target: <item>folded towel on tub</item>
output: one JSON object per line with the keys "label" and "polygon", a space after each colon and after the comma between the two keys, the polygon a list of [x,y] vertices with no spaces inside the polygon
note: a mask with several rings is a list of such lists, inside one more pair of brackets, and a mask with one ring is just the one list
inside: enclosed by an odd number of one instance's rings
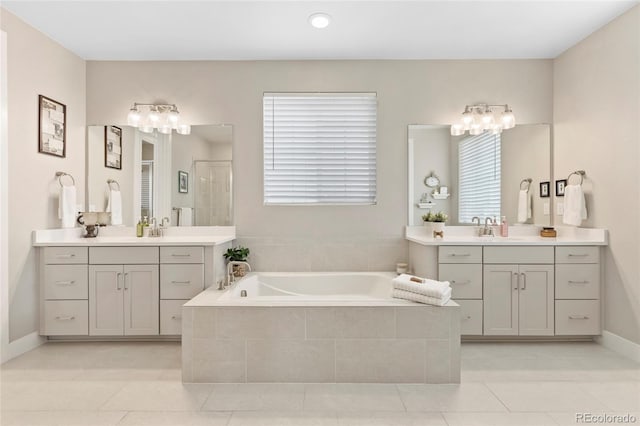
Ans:
{"label": "folded towel on tub", "polygon": [[392,290],[392,297],[411,301],[419,303],[432,305],[439,306],[443,306],[450,300],[451,294],[451,287],[441,298],[425,296],[423,295],[407,291],[396,289]]}
{"label": "folded towel on tub", "polygon": [[[411,292],[425,296],[439,298],[451,290],[448,280],[443,282],[427,279],[415,277],[407,274],[403,274],[391,280],[395,289]],[[422,280],[422,283],[416,282],[416,280]]]}

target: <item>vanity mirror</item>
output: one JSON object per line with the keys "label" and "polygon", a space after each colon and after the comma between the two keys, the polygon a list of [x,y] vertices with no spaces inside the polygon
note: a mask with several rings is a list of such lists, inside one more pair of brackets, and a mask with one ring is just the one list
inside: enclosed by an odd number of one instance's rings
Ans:
{"label": "vanity mirror", "polygon": [[140,217],[154,217],[160,222],[163,217],[170,217],[171,225],[224,226],[233,224],[232,148],[233,130],[231,125],[193,125],[189,135],[152,133],[145,133],[131,126],[116,126],[121,130],[120,169],[105,167],[106,146],[105,131],[113,126],[93,125],[87,129],[87,211],[108,211],[110,191],[119,189],[122,208],[121,225],[134,226]]}
{"label": "vanity mirror", "polygon": [[443,211],[449,215],[449,223],[453,225],[471,224],[471,219],[476,215],[484,223],[484,218],[506,216],[510,224],[518,223],[518,203],[522,180],[531,179],[531,184],[522,186],[529,188],[528,197],[531,203],[531,216],[524,223],[545,226],[551,226],[551,198],[541,198],[539,193],[540,183],[551,181],[551,130],[549,124],[524,124],[495,135],[488,132],[478,135],[451,136],[449,125],[408,125],[409,207],[408,225],[422,225],[422,216],[430,211]]}

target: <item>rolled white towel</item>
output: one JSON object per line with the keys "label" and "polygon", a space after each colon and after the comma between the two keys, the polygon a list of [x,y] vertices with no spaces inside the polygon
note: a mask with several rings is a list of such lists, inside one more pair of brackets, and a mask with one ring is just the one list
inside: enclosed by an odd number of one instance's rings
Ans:
{"label": "rolled white towel", "polygon": [[451,290],[450,287],[448,292],[444,294],[442,298],[438,298],[426,296],[411,292],[398,289],[394,289],[392,293],[392,297],[411,301],[419,303],[432,305],[439,306],[443,306],[450,300],[451,294]]}
{"label": "rolled white towel", "polygon": [[[407,291],[426,296],[439,298],[448,291],[450,291],[450,286],[448,281],[443,281],[443,282],[427,279],[419,278],[406,274],[402,274],[392,280],[393,286],[396,289]],[[416,278],[418,280],[422,280],[422,283],[415,282]]]}

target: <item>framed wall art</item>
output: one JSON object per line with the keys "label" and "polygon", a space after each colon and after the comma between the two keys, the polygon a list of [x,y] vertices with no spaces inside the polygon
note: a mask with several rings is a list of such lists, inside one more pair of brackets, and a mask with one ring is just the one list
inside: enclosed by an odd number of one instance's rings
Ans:
{"label": "framed wall art", "polygon": [[121,170],[122,168],[122,129],[115,126],[105,126],[105,167]]}
{"label": "framed wall art", "polygon": [[178,192],[181,193],[188,193],[188,173],[183,171],[178,171]]}
{"label": "framed wall art", "polygon": [[563,180],[556,180],[555,185],[556,186],[555,191],[556,191],[555,195],[558,197],[564,197],[565,193],[565,188],[567,184],[567,180],[565,179],[561,179]]}
{"label": "framed wall art", "polygon": [[38,152],[65,158],[66,154],[66,105],[39,94],[39,133]]}
{"label": "framed wall art", "polygon": [[546,182],[540,182],[540,197],[542,198],[546,198],[550,197],[550,182],[548,181],[544,181]]}

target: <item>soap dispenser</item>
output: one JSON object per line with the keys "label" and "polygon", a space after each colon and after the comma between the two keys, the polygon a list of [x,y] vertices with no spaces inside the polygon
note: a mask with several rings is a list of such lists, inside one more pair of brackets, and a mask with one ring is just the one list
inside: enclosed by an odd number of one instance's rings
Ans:
{"label": "soap dispenser", "polygon": [[142,237],[143,235],[143,231],[144,227],[143,226],[142,219],[139,219],[139,220],[136,226],[136,236],[138,237]]}

